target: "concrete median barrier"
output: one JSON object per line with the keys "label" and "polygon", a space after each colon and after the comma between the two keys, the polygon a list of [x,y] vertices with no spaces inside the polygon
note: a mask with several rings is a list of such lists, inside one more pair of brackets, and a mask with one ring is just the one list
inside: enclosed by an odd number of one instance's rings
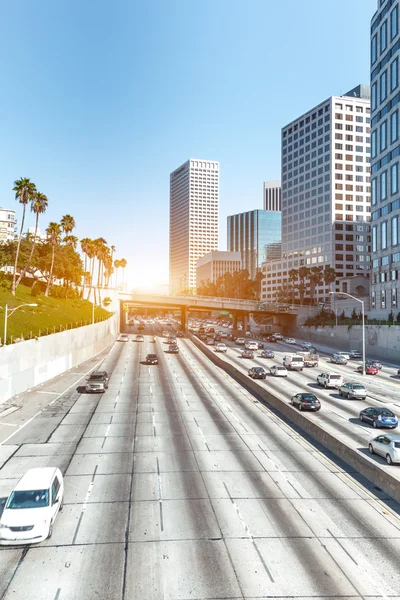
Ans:
{"label": "concrete median barrier", "polygon": [[[267,405],[275,409],[287,420],[294,424],[352,467],[371,482],[400,503],[400,481],[386,470],[373,458],[356,448],[352,448],[299,411],[286,401],[284,401],[226,361],[194,336],[190,335],[192,342],[215,364],[221,368],[247,389],[253,393]],[[395,469],[400,467],[393,466],[386,469]]]}

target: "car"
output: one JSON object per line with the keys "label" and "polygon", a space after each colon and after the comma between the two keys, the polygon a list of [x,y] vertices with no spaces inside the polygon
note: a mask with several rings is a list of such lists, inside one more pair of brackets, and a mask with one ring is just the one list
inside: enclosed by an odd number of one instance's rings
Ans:
{"label": "car", "polygon": [[221,339],[222,338],[227,338],[228,336],[229,335],[225,332],[220,332]]}
{"label": "car", "polygon": [[319,411],[321,408],[321,403],[318,399],[314,394],[306,393],[299,393],[291,398],[291,404],[297,407],[300,411],[305,410]]}
{"label": "car", "polygon": [[396,428],[398,424],[398,420],[396,416],[390,409],[383,407],[369,407],[360,411],[359,417],[361,421],[371,423],[374,428],[381,428],[385,427],[392,428]]}
{"label": "car", "polygon": [[367,391],[365,387],[361,384],[356,382],[349,382],[342,384],[339,388],[338,393],[339,391],[339,396],[344,396],[349,399],[351,398],[360,399],[364,400],[367,395]]}
{"label": "car", "polygon": [[236,340],[236,344],[239,345],[245,345],[245,339],[243,338],[237,338]]}
{"label": "car", "polygon": [[179,353],[179,349],[177,345],[175,344],[169,344],[167,352],[170,353]]}
{"label": "car", "polygon": [[350,356],[348,352],[340,351],[339,351],[335,353],[341,356],[347,360],[347,361],[350,360]]}
{"label": "car", "polygon": [[219,334],[215,334],[214,337],[214,341],[219,342],[221,341],[221,336]]}
{"label": "car", "polygon": [[382,369],[382,365],[379,361],[371,359],[369,359],[365,361],[365,365],[367,366],[368,365],[372,366],[378,369],[378,370]]}
{"label": "car", "polygon": [[263,358],[274,358],[275,356],[275,355],[274,351],[270,350],[263,350],[260,354],[259,356]]}
{"label": "car", "polygon": [[138,334],[138,336],[137,334],[133,341],[138,342],[144,342],[144,338],[143,335]]}
{"label": "car", "polygon": [[184,332],[182,331],[177,331],[176,336],[178,338],[183,338],[184,336]]}
{"label": "car", "polygon": [[217,343],[215,347],[215,352],[221,352],[226,353],[227,351],[227,347],[225,343]]}
{"label": "car", "polygon": [[288,337],[290,338],[285,338],[284,341],[288,344],[289,344],[293,345],[297,343],[295,339]]}
{"label": "car", "polygon": [[256,342],[246,342],[245,347],[248,350],[257,351],[258,349],[258,343]]}
{"label": "car", "polygon": [[262,342],[258,342],[258,349],[264,349],[265,347],[265,346]]}
{"label": "car", "polygon": [[206,341],[206,345],[211,346],[209,345],[214,346],[215,344],[215,342],[213,338],[208,338]]}
{"label": "car", "polygon": [[35,544],[51,537],[55,520],[63,506],[64,488],[63,477],[60,470],[56,467],[31,468],[23,475],[9,495],[0,518],[0,545],[18,545]]}
{"label": "car", "polygon": [[166,338],[169,338],[170,333],[168,331],[164,330],[162,333],[162,336]]}
{"label": "car", "polygon": [[148,364],[158,364],[158,358],[156,354],[151,353],[146,355],[145,363]]}
{"label": "car", "polygon": [[140,331],[144,330],[145,329],[145,325],[143,324],[139,324],[138,329]]}
{"label": "car", "polygon": [[[379,369],[371,364],[366,364],[365,367],[365,374],[370,375],[376,375],[379,373]],[[363,365],[361,365],[357,367],[357,372],[361,373],[362,375],[363,371]]]}
{"label": "car", "polygon": [[273,336],[274,336],[276,340],[281,340],[283,339],[283,335],[280,333],[274,333]]}
{"label": "car", "polygon": [[202,333],[200,334],[198,334],[198,338],[202,341],[207,341],[208,337],[206,334]]}
{"label": "car", "polygon": [[288,376],[288,372],[286,368],[283,366],[277,365],[275,365],[271,367],[270,370],[271,375],[281,377],[286,377]]}
{"label": "car", "polygon": [[342,375],[337,374],[333,373],[325,372],[317,376],[317,383],[321,386],[325,387],[325,389],[330,388],[338,388],[343,385],[343,379]]}
{"label": "car", "polygon": [[303,350],[308,351],[308,349],[312,346],[311,342],[303,342],[301,346]]}
{"label": "car", "polygon": [[276,343],[277,341],[277,339],[272,335],[268,335],[267,337],[266,335],[265,341],[269,343]]}
{"label": "car", "polygon": [[121,334],[118,339],[118,341],[124,342],[128,342],[129,340],[129,336],[125,334]]}
{"label": "car", "polygon": [[362,358],[362,354],[360,351],[354,350],[350,350],[348,354],[349,354],[351,360],[356,359],[360,359]]}
{"label": "car", "polygon": [[338,353],[336,353],[330,358],[330,362],[333,363],[341,365],[346,365],[348,361],[345,357]]}
{"label": "car", "polygon": [[380,435],[369,442],[368,448],[370,453],[372,454],[376,453],[384,457],[389,465],[396,463],[400,463],[400,435],[392,434],[387,433],[387,434]]}
{"label": "car", "polygon": [[250,350],[246,350],[246,349],[242,351],[241,356],[243,358],[247,358],[254,359],[254,352]]}
{"label": "car", "polygon": [[87,392],[99,392],[101,393],[108,389],[108,383],[109,379],[107,371],[95,371],[90,374],[87,380],[86,386],[85,387]]}
{"label": "car", "polygon": [[263,367],[251,367],[248,371],[248,376],[254,379],[265,379],[267,374]]}
{"label": "car", "polygon": [[170,345],[171,344],[176,344],[177,342],[177,341],[176,337],[171,336],[168,338],[166,343]]}

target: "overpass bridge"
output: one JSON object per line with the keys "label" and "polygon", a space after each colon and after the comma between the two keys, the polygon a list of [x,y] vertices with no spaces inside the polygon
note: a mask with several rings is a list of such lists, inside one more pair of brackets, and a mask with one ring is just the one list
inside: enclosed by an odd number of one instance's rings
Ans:
{"label": "overpass bridge", "polygon": [[295,325],[297,316],[297,308],[289,305],[278,305],[262,303],[254,300],[188,295],[139,294],[134,292],[118,292],[118,298],[120,305],[121,324],[122,324],[123,304],[136,308],[153,308],[165,310],[179,310],[181,314],[181,320],[182,328],[187,329],[188,315],[190,311],[225,311],[232,316],[235,330],[237,327],[237,323],[239,319],[243,321],[243,329],[246,331],[250,314],[271,317],[275,326],[285,329],[288,328],[292,329]]}

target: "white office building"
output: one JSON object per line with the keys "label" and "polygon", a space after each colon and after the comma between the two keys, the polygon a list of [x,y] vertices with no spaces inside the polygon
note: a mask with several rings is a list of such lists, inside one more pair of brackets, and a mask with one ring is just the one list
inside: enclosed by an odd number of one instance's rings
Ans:
{"label": "white office building", "polygon": [[374,318],[386,318],[393,309],[395,316],[400,308],[400,178],[399,170],[400,144],[399,121],[400,93],[400,76],[399,69],[400,53],[399,0],[378,0],[378,8],[371,21],[371,146],[372,262],[370,294],[371,309],[370,316]]}
{"label": "white office building", "polygon": [[207,282],[216,283],[217,279],[227,273],[233,274],[235,272],[240,271],[242,267],[241,254],[240,252],[219,251],[214,251],[197,260],[196,281],[197,279],[196,288],[199,288],[202,282]]}
{"label": "white office building", "polygon": [[187,289],[195,293],[196,287],[196,268],[198,259],[218,248],[219,177],[219,162],[206,160],[190,159],[170,174],[170,237],[169,260],[169,282],[171,295]]}
{"label": "white office building", "polygon": [[[338,278],[370,274],[371,235],[370,230],[370,90],[369,86],[360,85],[341,96],[332,96],[282,128],[282,260],[266,262],[263,266],[266,275],[262,287],[262,299],[273,302],[279,289],[287,282],[289,270],[302,267],[329,266],[335,269]],[[316,299],[322,300],[328,297],[330,289],[326,284],[316,287]],[[339,289],[337,281],[334,289]]]}
{"label": "white office building", "polygon": [[264,210],[273,211],[281,211],[281,181],[279,180],[274,181],[264,182],[263,191],[263,206]]}
{"label": "white office building", "polygon": [[15,240],[17,235],[17,223],[15,215],[15,210],[3,208],[0,208],[0,243],[2,243]]}

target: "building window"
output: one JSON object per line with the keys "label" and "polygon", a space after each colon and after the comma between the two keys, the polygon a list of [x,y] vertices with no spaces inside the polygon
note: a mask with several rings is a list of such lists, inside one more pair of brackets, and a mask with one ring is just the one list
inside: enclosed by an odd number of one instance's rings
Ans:
{"label": "building window", "polygon": [[371,90],[371,111],[372,111],[376,110],[377,106],[377,84],[376,82],[372,85]]}
{"label": "building window", "polygon": [[390,88],[392,92],[395,90],[398,84],[398,58],[397,58],[391,63],[390,68]]}
{"label": "building window", "polygon": [[381,249],[383,250],[387,249],[387,221],[385,221],[381,223]]}
{"label": "building window", "polygon": [[372,39],[371,42],[371,64],[375,63],[375,62],[377,59],[377,34],[375,34]]}
{"label": "building window", "polygon": [[372,229],[372,252],[377,252],[377,226],[373,226]]}
{"label": "building window", "polygon": [[384,309],[386,308],[386,292],[385,290],[381,290],[381,308]]}
{"label": "building window", "polygon": [[384,21],[381,26],[380,31],[380,51],[381,53],[385,51],[387,47],[387,21]]}
{"label": "building window", "polygon": [[390,117],[391,129],[391,134],[390,132],[391,138],[391,143],[394,143],[398,138],[398,111],[394,111]]}
{"label": "building window", "polygon": [[391,34],[390,36],[392,41],[394,39],[398,32],[398,6],[396,6],[392,11],[390,17],[390,30]]}
{"label": "building window", "polygon": [[387,73],[388,72],[384,71],[381,76],[380,79],[380,102],[382,102],[386,100],[387,96]]}
{"label": "building window", "polygon": [[376,130],[372,132],[371,139],[371,156],[372,158],[376,158],[377,154],[377,132]]}
{"label": "building window", "polygon": [[398,192],[398,168],[399,164],[397,163],[391,166],[391,194],[394,194]]}
{"label": "building window", "polygon": [[387,199],[387,171],[383,171],[385,172],[382,172],[381,177],[380,184],[381,182],[380,189],[380,200],[383,201]]}
{"label": "building window", "polygon": [[377,202],[377,180],[378,179],[374,178],[371,183],[371,201],[372,205],[375,205]]}
{"label": "building window", "polygon": [[387,146],[387,121],[384,121],[380,126],[380,150],[381,152],[385,150]]}
{"label": "building window", "polygon": [[398,243],[398,216],[392,218],[391,223],[391,245],[395,247]]}

